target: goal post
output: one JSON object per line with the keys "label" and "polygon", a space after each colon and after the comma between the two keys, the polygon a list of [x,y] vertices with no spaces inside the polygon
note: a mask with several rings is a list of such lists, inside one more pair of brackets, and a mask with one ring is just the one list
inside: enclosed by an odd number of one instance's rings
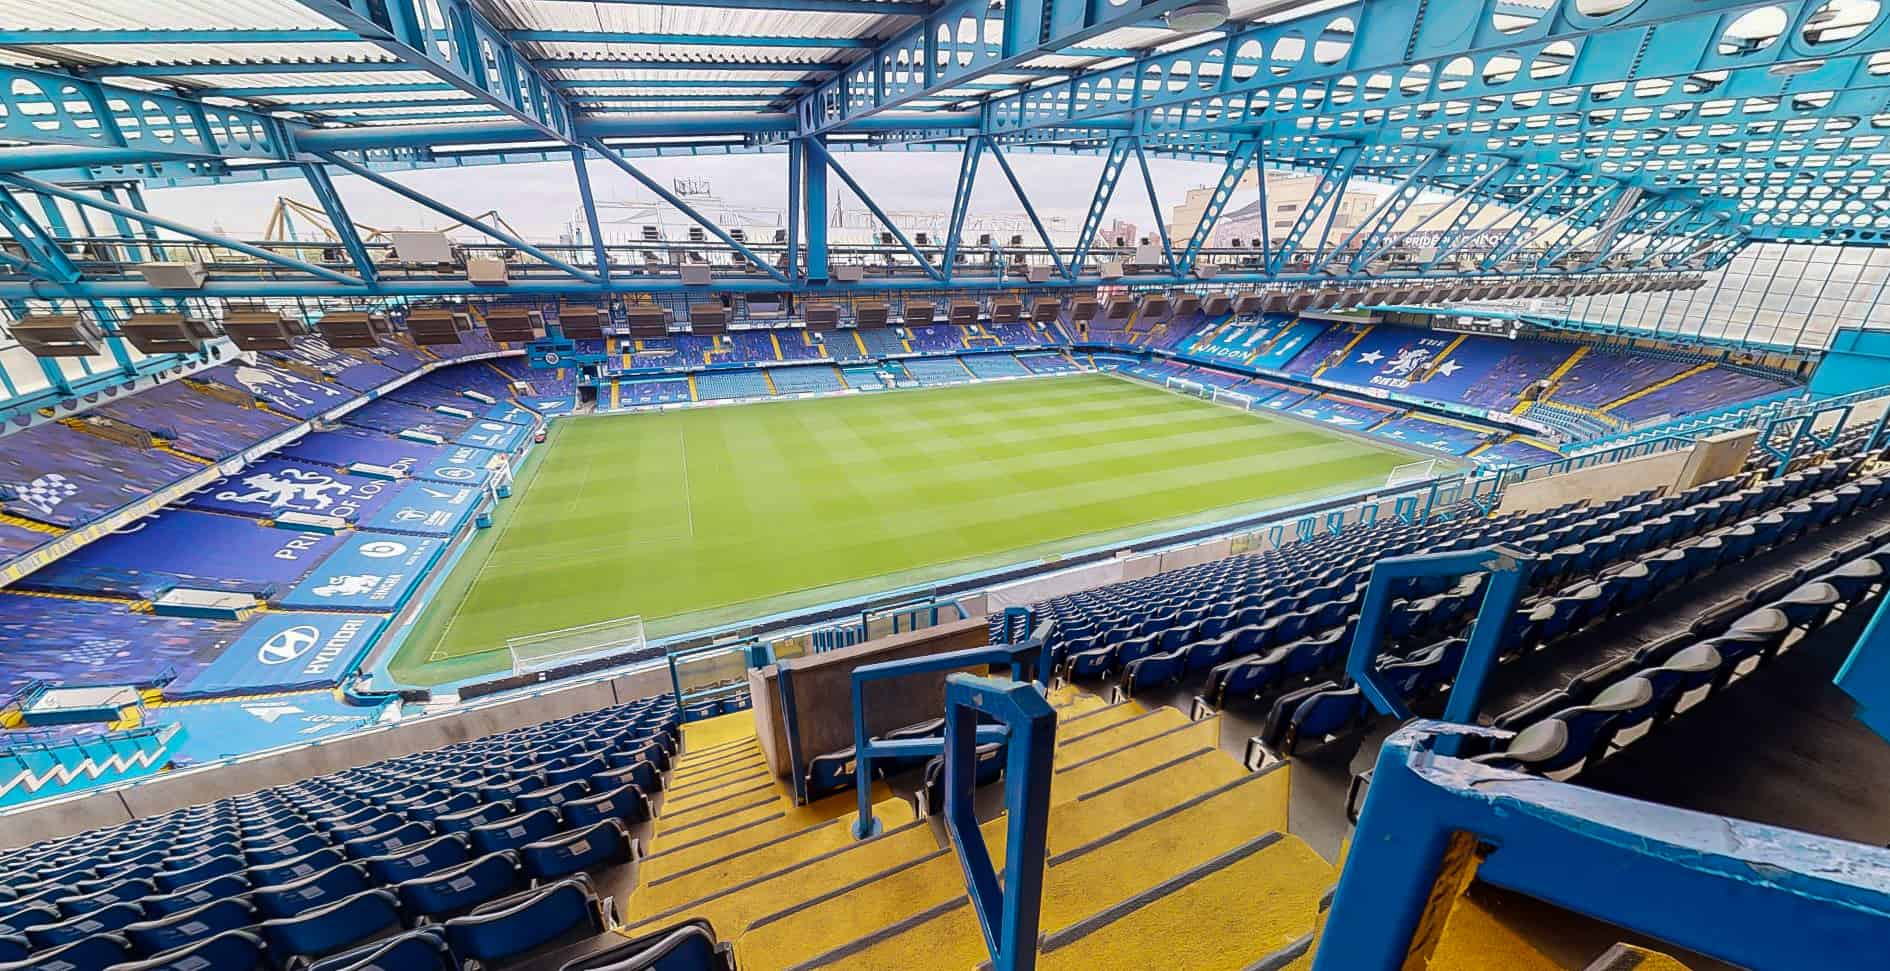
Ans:
{"label": "goal post", "polygon": [[1238,408],[1242,410],[1251,410],[1255,399],[1251,396],[1243,393],[1226,390],[1216,390],[1213,394],[1212,399],[1215,403]]}
{"label": "goal post", "polygon": [[1428,459],[1422,461],[1396,466],[1387,476],[1386,487],[1393,487],[1426,480],[1435,476],[1441,459]]}
{"label": "goal post", "polygon": [[1165,379],[1164,384],[1166,389],[1197,397],[1212,398],[1212,389],[1204,384],[1187,379],[1172,376]]}
{"label": "goal post", "polygon": [[633,615],[612,620],[509,638],[505,644],[515,675],[545,670],[571,663],[640,650],[647,644],[641,616]]}

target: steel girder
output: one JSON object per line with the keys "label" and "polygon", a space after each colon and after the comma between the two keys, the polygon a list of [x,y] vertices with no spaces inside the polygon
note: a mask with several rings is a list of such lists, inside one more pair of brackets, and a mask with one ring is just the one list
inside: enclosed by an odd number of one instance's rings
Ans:
{"label": "steel girder", "polygon": [[[1193,267],[1199,253],[1206,245],[1239,184],[1256,160],[1258,145],[1252,140],[1245,140],[1230,152],[1221,175],[1202,212],[1200,219],[1190,236],[1180,262],[1184,271]],[[1267,217],[1263,210],[1260,224],[1266,225]],[[1264,183],[1264,173],[1260,181]]]}
{"label": "steel girder", "polygon": [[[1358,147],[1347,147],[1332,159],[1287,234],[1268,256],[1268,269],[1277,274],[1290,256],[1298,250],[1308,233],[1323,219],[1324,228],[1320,233],[1312,263],[1317,266],[1324,252],[1336,211],[1332,205],[1341,199],[1362,153]],[[1270,216],[1263,212],[1262,221]]]}
{"label": "steel girder", "polygon": [[[412,70],[421,71],[536,130],[539,135],[574,145],[576,133],[572,110],[541,70],[466,0],[417,3],[410,0],[297,0],[301,5],[329,19],[397,58]],[[434,15],[445,17],[445,23],[430,23]]]}
{"label": "steel girder", "polygon": [[1016,71],[1040,55],[1053,53],[1119,28],[1156,18],[1185,5],[1187,0],[1136,0],[1107,4],[1084,0],[1013,0],[998,6],[987,0],[951,0],[929,12],[924,20],[893,37],[797,102],[796,111],[802,133],[811,134],[846,128],[854,121],[944,91],[987,74]]}
{"label": "steel girder", "polygon": [[1118,137],[1111,141],[1097,185],[1092,197],[1067,270],[1072,278],[1080,273],[1097,234],[1101,231],[1102,221],[1128,160],[1129,155],[1136,146],[1136,140],[1130,137]]}

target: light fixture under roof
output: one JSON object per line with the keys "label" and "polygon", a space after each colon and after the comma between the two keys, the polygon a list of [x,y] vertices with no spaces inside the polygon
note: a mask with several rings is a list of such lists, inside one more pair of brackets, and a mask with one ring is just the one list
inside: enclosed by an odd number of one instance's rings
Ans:
{"label": "light fixture under roof", "polygon": [[1181,32],[1196,32],[1212,30],[1221,27],[1231,15],[1228,0],[1196,0],[1167,13],[1164,21],[1170,29]]}

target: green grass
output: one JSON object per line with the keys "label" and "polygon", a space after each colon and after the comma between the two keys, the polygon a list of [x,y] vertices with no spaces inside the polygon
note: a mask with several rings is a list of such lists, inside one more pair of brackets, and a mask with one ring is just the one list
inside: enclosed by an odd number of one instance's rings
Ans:
{"label": "green grass", "polygon": [[562,420],[523,472],[497,526],[481,535],[443,586],[389,670],[404,683],[434,684],[506,670],[505,638],[638,614],[653,637],[910,585],[1375,485],[1411,455],[1289,419],[1243,413],[1111,377],[1088,375],[862,396]]}

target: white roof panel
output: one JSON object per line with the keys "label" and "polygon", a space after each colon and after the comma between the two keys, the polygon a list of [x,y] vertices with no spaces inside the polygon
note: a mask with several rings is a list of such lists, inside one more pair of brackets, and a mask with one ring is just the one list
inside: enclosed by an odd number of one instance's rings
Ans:
{"label": "white roof panel", "polygon": [[103,29],[110,30],[171,30],[333,28],[337,25],[309,8],[292,0],[105,0],[78,2],[49,2],[45,0],[0,0],[0,22],[15,30]]}
{"label": "white roof panel", "polygon": [[759,8],[674,6],[590,2],[586,0],[491,0],[481,5],[498,24],[508,28],[548,30],[572,30],[703,35],[860,37],[884,35],[915,22],[917,18],[867,14],[823,13]]}
{"label": "white roof panel", "polygon": [[223,43],[91,44],[34,45],[63,62],[103,64],[197,64],[215,62],[263,61],[296,59],[313,60],[353,59],[358,60],[382,59],[383,51],[367,42],[304,42],[254,43],[232,42]]}

